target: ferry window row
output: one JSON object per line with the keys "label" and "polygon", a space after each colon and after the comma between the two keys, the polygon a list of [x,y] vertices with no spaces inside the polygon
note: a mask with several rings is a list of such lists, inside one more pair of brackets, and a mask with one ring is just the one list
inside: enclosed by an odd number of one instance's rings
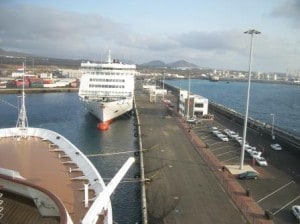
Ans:
{"label": "ferry window row", "polygon": [[87,71],[83,71],[83,74],[88,73],[86,74],[99,75],[106,75],[110,76],[111,75],[122,76],[126,75],[133,76],[136,74],[134,73],[129,72],[127,73],[120,73],[116,72],[104,71],[91,71],[85,70]]}
{"label": "ferry window row", "polygon": [[119,68],[113,67],[115,68],[103,67],[93,67],[83,66],[82,65],[81,70],[88,70],[93,71],[98,70],[102,71],[100,70],[107,70],[114,71],[112,70],[118,71],[122,71],[120,72],[127,71],[135,71],[135,68]]}
{"label": "ferry window row", "polygon": [[119,96],[124,97],[130,97],[132,96],[132,92],[124,91],[97,91],[93,90],[95,91],[83,91],[82,90],[81,95],[89,96],[91,98],[96,98],[94,99],[101,97],[107,97],[116,96],[121,97]]}
{"label": "ferry window row", "polygon": [[124,85],[108,85],[94,84],[89,84],[89,87],[92,88],[125,88]]}
{"label": "ferry window row", "polygon": [[125,80],[123,79],[106,79],[94,78],[90,78],[90,82],[125,82]]}
{"label": "ferry window row", "polygon": [[97,92],[97,96],[108,97],[119,96],[117,97],[124,96],[122,97],[132,96],[132,93],[131,92],[119,91],[121,92],[111,91],[100,91],[102,92]]}

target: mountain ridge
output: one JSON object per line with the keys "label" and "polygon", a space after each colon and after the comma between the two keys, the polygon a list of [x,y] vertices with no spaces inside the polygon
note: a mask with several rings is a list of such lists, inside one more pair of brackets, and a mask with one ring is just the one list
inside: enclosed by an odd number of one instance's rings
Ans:
{"label": "mountain ridge", "polygon": [[154,68],[183,68],[181,69],[188,68],[199,68],[199,66],[192,63],[190,63],[184,60],[179,60],[174,62],[168,63],[166,63],[160,60],[154,60],[147,63],[140,64],[139,66],[143,67]]}
{"label": "mountain ridge", "polygon": [[[22,60],[27,57],[30,58],[34,58],[36,63],[38,64],[39,62],[43,64],[47,61],[47,63],[52,62],[55,64],[59,64],[59,61],[63,62],[63,64],[67,64],[69,63],[74,66],[75,64],[79,63],[78,66],[80,66],[81,59],[76,59],[54,58],[42,56],[39,56],[28,53],[13,51],[8,51],[1,48],[0,49],[0,56],[6,58],[6,59],[13,58],[17,59]],[[139,67],[146,68],[168,69],[190,69],[199,68],[199,66],[195,64],[187,62],[188,61],[182,60],[178,60],[170,63],[166,63],[160,60],[152,60],[152,61],[145,63],[139,64],[135,64]]]}

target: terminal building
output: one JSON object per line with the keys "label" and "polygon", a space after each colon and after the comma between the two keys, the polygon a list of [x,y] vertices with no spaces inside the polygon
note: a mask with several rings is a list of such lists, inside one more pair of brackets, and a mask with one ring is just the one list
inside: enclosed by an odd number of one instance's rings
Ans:
{"label": "terminal building", "polygon": [[198,95],[190,94],[185,90],[180,90],[179,103],[179,114],[184,117],[191,118],[197,117],[200,118],[204,115],[207,115],[208,113],[208,99]]}

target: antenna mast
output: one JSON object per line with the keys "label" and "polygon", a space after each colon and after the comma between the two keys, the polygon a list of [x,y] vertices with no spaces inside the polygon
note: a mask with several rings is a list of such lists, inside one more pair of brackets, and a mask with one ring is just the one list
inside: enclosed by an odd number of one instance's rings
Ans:
{"label": "antenna mast", "polygon": [[28,123],[26,111],[25,102],[25,86],[24,88],[25,82],[25,70],[24,61],[23,64],[23,77],[22,94],[21,99],[19,103],[20,107],[19,115],[18,118],[16,126],[17,130],[18,128],[18,133],[16,137],[26,138],[27,136]]}
{"label": "antenna mast", "polygon": [[111,55],[111,51],[109,50],[108,54],[108,58],[107,61],[109,64],[112,63]]}

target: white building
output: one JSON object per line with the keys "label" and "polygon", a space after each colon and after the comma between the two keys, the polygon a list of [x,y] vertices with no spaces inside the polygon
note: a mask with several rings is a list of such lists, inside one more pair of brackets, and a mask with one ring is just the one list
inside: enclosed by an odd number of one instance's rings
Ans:
{"label": "white building", "polygon": [[156,89],[156,85],[154,84],[150,85],[152,84],[144,84],[143,86],[143,90],[151,91]]}
{"label": "white building", "polygon": [[[179,105],[179,114],[184,117],[190,117],[188,118],[196,117],[200,117],[208,114],[208,99],[201,96],[192,94],[188,95],[188,91],[184,90],[180,90]],[[189,108],[188,106],[189,104]]]}
{"label": "white building", "polygon": [[167,94],[167,89],[159,89],[153,88],[155,89],[149,88],[148,91],[149,89],[150,98],[150,102],[156,102],[157,100],[157,96],[162,96],[163,99]]}
{"label": "white building", "polygon": [[22,78],[23,76],[28,77],[36,77],[35,75],[27,73],[26,71],[26,74],[24,68],[18,68],[16,72],[12,72],[12,73],[11,77],[14,78]]}
{"label": "white building", "polygon": [[45,79],[53,79],[53,74],[51,73],[41,73],[40,76],[40,78]]}
{"label": "white building", "polygon": [[63,77],[72,78],[81,78],[83,72],[81,71],[83,70],[77,69],[61,69],[61,72]]}

